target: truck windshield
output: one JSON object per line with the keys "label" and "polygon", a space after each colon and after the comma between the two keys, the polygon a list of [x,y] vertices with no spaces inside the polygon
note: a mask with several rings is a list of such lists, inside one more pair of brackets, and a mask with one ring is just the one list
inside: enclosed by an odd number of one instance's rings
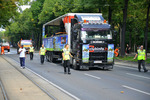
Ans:
{"label": "truck windshield", "polygon": [[112,39],[112,32],[109,30],[92,30],[90,31],[81,31],[81,40],[92,39]]}

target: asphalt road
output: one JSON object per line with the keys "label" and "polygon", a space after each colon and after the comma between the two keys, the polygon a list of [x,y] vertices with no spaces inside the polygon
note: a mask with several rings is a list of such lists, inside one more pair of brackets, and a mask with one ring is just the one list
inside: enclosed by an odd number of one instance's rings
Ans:
{"label": "asphalt road", "polygon": [[[63,69],[61,63],[51,63],[46,61],[42,66],[40,63],[40,57],[37,52],[34,54],[34,58],[31,62],[28,55],[27,54],[26,63],[26,67],[30,69],[36,73],[40,75],[49,81],[55,84],[65,90],[69,93],[78,98],[81,100],[150,100],[150,72],[146,73],[142,72],[138,72],[138,70],[129,66],[125,66],[115,65],[113,70],[108,70],[95,69],[87,70],[71,70],[71,75],[64,74]],[[11,52],[9,53],[6,52],[5,55],[13,59],[18,62],[19,62],[19,55],[16,54],[16,49],[11,48]]]}

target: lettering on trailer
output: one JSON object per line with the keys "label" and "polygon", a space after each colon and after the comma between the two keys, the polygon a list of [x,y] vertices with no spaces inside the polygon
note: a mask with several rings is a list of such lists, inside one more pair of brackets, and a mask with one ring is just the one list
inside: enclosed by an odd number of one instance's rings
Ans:
{"label": "lettering on trailer", "polygon": [[103,41],[91,41],[91,43],[106,43]]}
{"label": "lettering on trailer", "polygon": [[101,20],[99,16],[81,16],[82,20]]}
{"label": "lettering on trailer", "polygon": [[90,45],[89,48],[89,52],[100,52],[105,50],[105,48],[101,47],[95,47],[92,45]]}

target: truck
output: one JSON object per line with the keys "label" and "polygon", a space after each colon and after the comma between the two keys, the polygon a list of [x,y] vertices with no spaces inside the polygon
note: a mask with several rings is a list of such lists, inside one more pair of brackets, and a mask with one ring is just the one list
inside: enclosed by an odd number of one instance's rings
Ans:
{"label": "truck", "polygon": [[18,41],[17,46],[18,44],[17,48],[17,52],[19,55],[19,51],[18,51],[20,47],[20,46],[24,45],[23,46],[26,50],[27,54],[32,43],[32,42],[31,38],[30,40],[24,40],[20,39],[22,40]]}
{"label": "truck", "polygon": [[[69,13],[59,17],[48,22],[43,25],[43,29],[42,38],[43,36],[42,42],[46,48],[47,50],[46,55],[46,59],[51,62],[61,61],[62,59],[62,49],[64,48],[65,44],[69,44],[70,51],[73,56],[70,60],[70,62],[73,68],[77,70],[78,69],[88,69],[94,67],[96,67],[104,69],[112,69],[114,64],[114,50],[113,37],[114,37],[116,33],[115,31],[111,29],[111,25],[107,23],[107,21],[103,18],[101,13]],[[46,33],[50,32],[47,30],[52,29],[55,27],[59,27],[59,31],[52,35],[53,36],[45,37],[45,33]],[[54,30],[49,30],[52,31]]]}
{"label": "truck", "polygon": [[6,51],[10,52],[10,44],[8,42],[4,42],[1,44],[4,48],[4,50],[8,50]]}

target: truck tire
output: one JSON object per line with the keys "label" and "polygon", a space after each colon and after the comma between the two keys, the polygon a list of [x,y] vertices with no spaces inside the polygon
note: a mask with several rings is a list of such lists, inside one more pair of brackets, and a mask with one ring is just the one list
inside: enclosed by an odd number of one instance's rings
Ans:
{"label": "truck tire", "polygon": [[49,61],[48,56],[49,53],[47,51],[46,56],[46,60]]}
{"label": "truck tire", "polygon": [[115,64],[112,64],[112,68],[110,69],[113,69],[114,65]]}
{"label": "truck tire", "polygon": [[50,63],[50,51],[48,54],[48,60]]}
{"label": "truck tire", "polygon": [[54,62],[56,62],[54,58],[53,57],[53,52],[51,52],[50,57],[50,62],[56,63]]}
{"label": "truck tire", "polygon": [[8,52],[10,52],[10,49],[8,49]]}
{"label": "truck tire", "polygon": [[76,59],[73,58],[73,65],[72,63],[73,69],[78,70],[79,70],[79,66],[77,64]]}
{"label": "truck tire", "polygon": [[52,61],[52,53],[50,51],[49,60],[51,63]]}

